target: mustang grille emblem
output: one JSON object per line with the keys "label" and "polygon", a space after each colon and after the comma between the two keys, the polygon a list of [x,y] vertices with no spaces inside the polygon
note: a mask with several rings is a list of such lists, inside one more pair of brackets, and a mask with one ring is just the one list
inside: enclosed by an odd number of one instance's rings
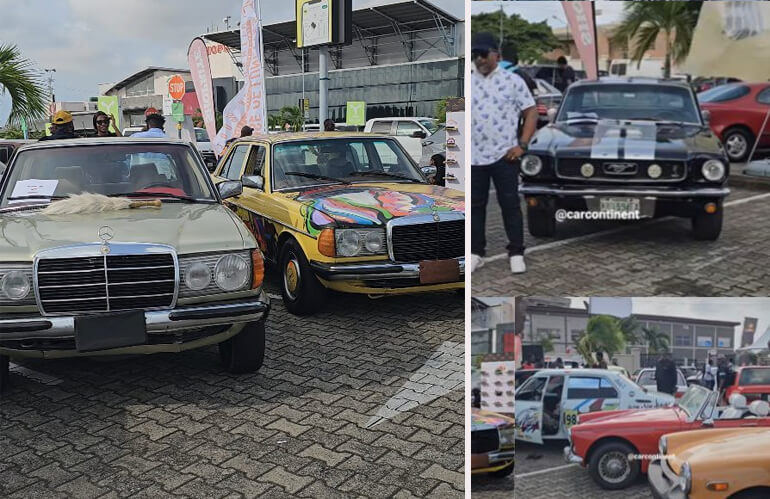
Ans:
{"label": "mustang grille emblem", "polygon": [[609,174],[624,175],[634,175],[637,171],[637,163],[606,163],[604,166],[604,171]]}

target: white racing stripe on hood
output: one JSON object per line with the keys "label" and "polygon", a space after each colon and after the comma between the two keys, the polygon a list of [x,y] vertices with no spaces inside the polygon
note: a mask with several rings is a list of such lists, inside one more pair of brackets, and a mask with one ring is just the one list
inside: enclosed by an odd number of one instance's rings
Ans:
{"label": "white racing stripe on hood", "polygon": [[655,123],[646,121],[630,121],[600,120],[595,127],[591,155],[591,159],[634,160],[654,160],[657,138],[657,127]]}

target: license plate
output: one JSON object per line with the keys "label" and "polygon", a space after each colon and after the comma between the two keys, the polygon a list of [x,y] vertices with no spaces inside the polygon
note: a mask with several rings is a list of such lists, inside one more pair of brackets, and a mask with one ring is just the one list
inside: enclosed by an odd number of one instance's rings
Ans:
{"label": "license plate", "polygon": [[452,282],[456,282],[460,280],[459,262],[453,259],[449,260],[422,261],[419,265],[420,273],[420,284],[438,284]]}
{"label": "license plate", "polygon": [[640,211],[640,200],[636,198],[600,198],[600,212],[636,213]]}
{"label": "license plate", "polygon": [[146,325],[144,311],[134,311],[122,312],[75,317],[75,333],[76,347],[79,352],[89,352],[131,346],[142,345],[147,343]]}

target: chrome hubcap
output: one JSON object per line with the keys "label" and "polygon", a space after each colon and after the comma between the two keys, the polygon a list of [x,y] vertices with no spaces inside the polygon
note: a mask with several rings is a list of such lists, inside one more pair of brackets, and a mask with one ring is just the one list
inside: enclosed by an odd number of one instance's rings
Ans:
{"label": "chrome hubcap", "polygon": [[629,475],[631,471],[627,458],[627,456],[619,452],[611,452],[604,455],[599,462],[599,473],[603,480],[610,483],[618,483],[624,481]]}
{"label": "chrome hubcap", "polygon": [[747,149],[748,145],[746,140],[743,136],[738,134],[729,136],[725,143],[728,154],[732,157],[739,157],[745,153]]}
{"label": "chrome hubcap", "polygon": [[295,255],[292,254],[284,269],[283,275],[284,287],[285,290],[290,299],[295,300],[297,297],[297,292],[300,286],[300,278],[301,280],[299,263]]}

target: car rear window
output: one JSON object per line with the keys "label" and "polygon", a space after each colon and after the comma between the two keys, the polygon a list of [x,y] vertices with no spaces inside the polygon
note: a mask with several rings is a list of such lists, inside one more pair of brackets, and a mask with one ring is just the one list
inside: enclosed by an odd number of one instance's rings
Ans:
{"label": "car rear window", "polygon": [[770,369],[752,368],[748,369],[743,369],[740,376],[739,385],[770,385]]}
{"label": "car rear window", "polygon": [[748,86],[740,84],[729,84],[718,86],[697,94],[698,101],[702,103],[709,102],[724,102],[740,98],[746,95],[750,92],[750,88]]}

